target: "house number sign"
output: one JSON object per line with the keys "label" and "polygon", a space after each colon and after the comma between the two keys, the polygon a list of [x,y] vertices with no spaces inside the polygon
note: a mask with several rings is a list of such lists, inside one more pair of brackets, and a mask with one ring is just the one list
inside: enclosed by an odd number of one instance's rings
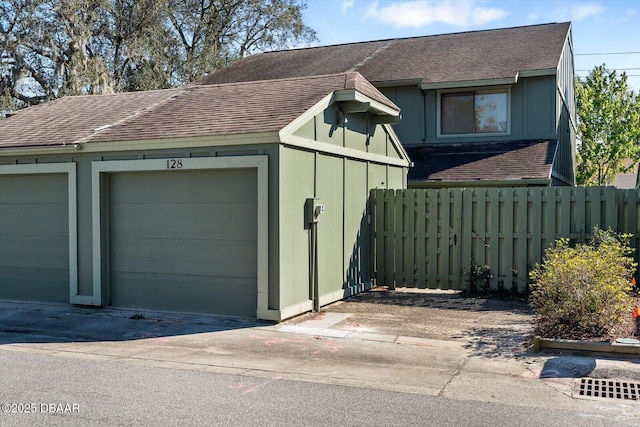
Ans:
{"label": "house number sign", "polygon": [[168,159],[166,162],[166,169],[182,169],[183,167],[183,163],[182,159]]}

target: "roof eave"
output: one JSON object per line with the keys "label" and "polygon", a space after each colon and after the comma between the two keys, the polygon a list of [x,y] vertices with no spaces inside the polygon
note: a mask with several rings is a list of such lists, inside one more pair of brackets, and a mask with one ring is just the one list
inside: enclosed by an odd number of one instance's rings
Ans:
{"label": "roof eave", "polygon": [[388,87],[414,86],[419,86],[424,79],[420,78],[413,79],[401,79],[395,80],[373,81],[370,82],[377,88]]}
{"label": "roof eave", "polygon": [[279,139],[278,131],[267,132],[190,137],[126,140],[102,142],[90,142],[61,145],[35,146],[0,147],[0,157],[6,157],[28,155],[57,154],[78,151],[90,153],[105,152],[174,149],[210,147],[229,145],[249,145],[271,143],[277,143]]}
{"label": "roof eave", "polygon": [[379,101],[373,99],[361,93],[354,89],[343,89],[334,92],[334,102],[341,103],[356,103],[361,106],[357,111],[353,110],[344,112],[366,112],[376,116],[387,116],[391,119],[398,119],[394,121],[384,121],[384,123],[395,123],[400,120],[400,111]]}
{"label": "roof eave", "polygon": [[444,89],[489,86],[511,85],[517,83],[519,75],[518,73],[512,77],[506,77],[491,79],[482,79],[458,81],[434,82],[424,82],[420,84],[421,90]]}
{"label": "roof eave", "polygon": [[545,69],[540,69],[528,70],[520,71],[519,74],[520,77],[538,77],[545,76],[556,75],[557,72],[557,68],[547,68]]}
{"label": "roof eave", "polygon": [[470,180],[413,180],[408,180],[408,187],[416,189],[441,188],[441,187],[454,188],[483,187],[505,186],[514,187],[539,186],[549,186],[552,182],[548,179],[544,178],[523,178],[519,179],[508,179],[498,180],[494,179],[490,180],[486,179]]}

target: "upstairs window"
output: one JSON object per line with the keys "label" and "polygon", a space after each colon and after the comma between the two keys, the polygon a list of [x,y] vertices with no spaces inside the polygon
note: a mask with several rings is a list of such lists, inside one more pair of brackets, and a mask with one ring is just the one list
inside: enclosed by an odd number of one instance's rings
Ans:
{"label": "upstairs window", "polygon": [[505,134],[509,132],[508,114],[509,106],[508,92],[506,88],[491,90],[482,90],[462,92],[444,92],[440,94],[440,135],[494,134]]}

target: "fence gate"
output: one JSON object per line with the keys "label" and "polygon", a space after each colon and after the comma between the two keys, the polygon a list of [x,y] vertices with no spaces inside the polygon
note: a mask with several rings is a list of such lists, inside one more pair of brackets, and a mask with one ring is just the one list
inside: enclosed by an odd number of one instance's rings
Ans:
{"label": "fence gate", "polygon": [[557,239],[563,237],[578,241],[588,239],[594,225],[633,235],[631,241],[638,262],[638,243],[640,224],[637,215],[639,201],[636,190],[619,190],[612,187],[533,187],[497,188],[378,190],[372,190],[370,198],[373,276],[379,286],[461,290],[472,263],[489,266],[492,276],[490,283],[491,288],[522,292],[526,289],[529,271],[542,260],[544,249]]}

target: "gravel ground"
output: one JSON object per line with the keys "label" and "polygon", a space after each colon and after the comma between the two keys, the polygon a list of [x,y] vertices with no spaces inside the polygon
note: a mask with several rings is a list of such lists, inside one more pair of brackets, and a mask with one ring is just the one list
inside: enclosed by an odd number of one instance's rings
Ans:
{"label": "gravel ground", "polygon": [[[473,353],[489,357],[509,356],[514,357],[527,351],[531,345],[534,314],[524,301],[474,298],[464,298],[456,291],[446,291],[411,289],[388,290],[384,288],[376,288],[322,308],[327,312],[351,313],[351,316],[333,327],[339,329],[356,330],[432,339],[464,342]],[[309,315],[300,320],[307,320]]]}

